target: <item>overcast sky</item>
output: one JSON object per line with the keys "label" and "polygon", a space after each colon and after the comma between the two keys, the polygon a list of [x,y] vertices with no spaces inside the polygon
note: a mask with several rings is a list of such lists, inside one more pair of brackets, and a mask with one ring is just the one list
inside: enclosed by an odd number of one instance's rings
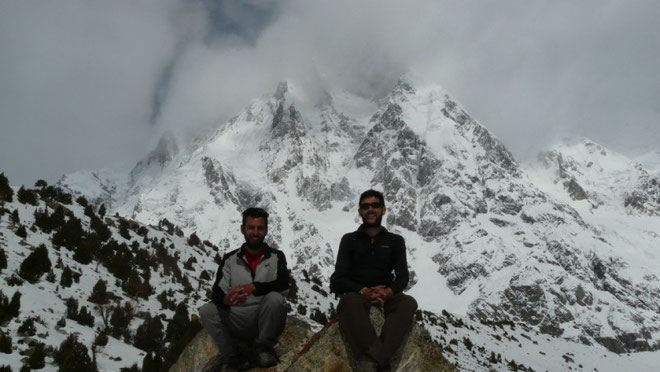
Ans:
{"label": "overcast sky", "polygon": [[131,166],[149,151],[164,128],[173,128],[181,133],[221,121],[235,114],[252,98],[273,90],[280,79],[319,81],[368,96],[379,94],[409,68],[441,84],[480,122],[503,141],[522,160],[545,148],[558,136],[583,135],[616,150],[630,154],[657,149],[660,138],[660,27],[656,25],[660,9],[659,1],[331,1],[217,1],[201,0],[27,1],[0,1],[0,172],[6,172],[12,184],[33,184],[37,178],[55,181],[61,174],[83,168]]}

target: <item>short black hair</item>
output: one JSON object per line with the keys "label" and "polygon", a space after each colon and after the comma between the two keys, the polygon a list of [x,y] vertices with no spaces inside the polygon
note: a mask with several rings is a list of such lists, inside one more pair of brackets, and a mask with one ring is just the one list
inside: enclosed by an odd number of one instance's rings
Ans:
{"label": "short black hair", "polygon": [[365,191],[360,195],[359,202],[360,204],[365,198],[370,197],[374,197],[378,198],[383,206],[385,206],[384,197],[382,192],[372,189],[370,189]]}
{"label": "short black hair", "polygon": [[264,218],[266,229],[268,226],[268,220],[269,214],[264,210],[265,209],[252,207],[247,209],[242,213],[242,226],[244,226],[246,222],[248,217],[255,218]]}

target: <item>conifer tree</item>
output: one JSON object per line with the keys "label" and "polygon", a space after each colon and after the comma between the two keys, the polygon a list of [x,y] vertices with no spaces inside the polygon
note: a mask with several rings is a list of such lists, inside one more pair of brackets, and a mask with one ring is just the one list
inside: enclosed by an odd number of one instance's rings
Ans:
{"label": "conifer tree", "polygon": [[84,325],[91,327],[95,326],[94,325],[94,318],[92,314],[88,311],[86,306],[82,306],[78,314],[78,319],[76,320],[79,324]]}
{"label": "conifer tree", "polygon": [[132,239],[128,229],[124,226],[120,226],[119,231],[120,236],[128,240]]}
{"label": "conifer tree", "polygon": [[108,337],[107,332],[104,328],[104,330],[99,330],[95,338],[94,343],[95,345],[100,346],[106,346],[108,342]]}
{"label": "conifer tree", "polygon": [[129,277],[124,286],[124,291],[129,295],[133,297],[137,297],[140,291],[142,284],[140,277],[136,270],[132,270]]}
{"label": "conifer tree", "polygon": [[137,328],[134,341],[135,346],[140,349],[148,352],[153,351],[157,351],[160,347],[163,334],[163,327],[162,323],[158,317],[152,317],[148,314],[142,324]]}
{"label": "conifer tree", "polygon": [[99,279],[94,286],[91,294],[88,301],[98,304],[105,304],[107,301],[107,286],[104,280]]}
{"label": "conifer tree", "polygon": [[36,283],[43,274],[48,272],[51,268],[51,262],[48,256],[47,250],[44,244],[41,244],[21,263],[19,273],[21,277],[31,283]]}
{"label": "conifer tree", "polygon": [[34,224],[44,232],[49,234],[52,230],[50,223],[50,217],[47,209],[35,209],[33,213],[34,219]]}
{"label": "conifer tree", "polygon": [[125,302],[123,306],[117,306],[113,307],[111,316],[110,320],[111,330],[111,334],[115,337],[119,337],[123,335],[127,332],[129,325],[134,315],[134,311],[129,302]]}
{"label": "conifer tree", "polygon": [[73,320],[77,320],[78,318],[78,302],[75,298],[71,297],[65,300],[66,310],[66,317]]}
{"label": "conifer tree", "polygon": [[19,327],[16,332],[20,335],[34,336],[36,333],[36,328],[34,324],[34,318],[32,317],[27,317]]}
{"label": "conifer tree", "polygon": [[20,302],[21,292],[16,291],[12,297],[11,302],[0,290],[0,324],[18,316],[21,306]]}
{"label": "conifer tree", "polygon": [[13,190],[9,184],[8,178],[3,174],[5,173],[0,173],[0,201],[8,202],[12,202],[13,200],[14,191]]}
{"label": "conifer tree", "polygon": [[27,233],[26,229],[24,225],[21,225],[15,232],[15,233],[18,237],[25,238],[27,237]]}
{"label": "conifer tree", "polygon": [[201,242],[199,238],[194,231],[190,236],[187,242],[189,246],[196,246],[200,245]]}
{"label": "conifer tree", "polygon": [[7,308],[6,313],[12,317],[18,317],[20,311],[21,303],[21,299],[20,301],[22,294],[18,291],[16,291],[12,297],[11,301],[9,303]]}
{"label": "conifer tree", "polygon": [[46,181],[42,179],[40,179],[36,181],[34,186],[39,188],[42,189],[47,186],[48,186]]}
{"label": "conifer tree", "polygon": [[73,255],[74,260],[83,264],[87,264],[91,262],[94,256],[99,250],[101,245],[101,241],[96,233],[92,233],[90,234],[86,234],[81,240],[75,250],[74,257]]}
{"label": "conifer tree", "polygon": [[72,334],[61,343],[60,347],[54,354],[54,360],[59,366],[59,371],[84,372],[90,371],[91,372],[96,371],[97,369],[89,355],[87,347],[78,341],[76,336]]}
{"label": "conifer tree", "polygon": [[65,266],[63,270],[60,278],[60,282],[59,282],[62,287],[67,288],[71,286],[73,282],[73,274],[69,266]]}
{"label": "conifer tree", "polygon": [[97,216],[92,216],[94,217],[90,217],[90,226],[97,234],[100,241],[104,242],[111,238],[111,232],[107,225]]}
{"label": "conifer tree", "polygon": [[194,337],[202,327],[198,320],[193,321],[189,321],[188,324],[181,334],[175,339],[171,343],[164,357],[163,363],[161,369],[163,370],[167,370],[174,364],[185,347]]}
{"label": "conifer tree", "polygon": [[142,371],[159,371],[160,369],[160,363],[156,363],[156,357],[151,354],[153,354],[152,352],[148,352],[143,359],[142,366]]}
{"label": "conifer tree", "polygon": [[3,269],[7,268],[7,257],[5,252],[3,248],[0,247],[0,271],[1,273]]}
{"label": "conifer tree", "polygon": [[104,217],[106,213],[106,209],[105,204],[102,204],[99,209],[98,211],[98,215],[102,218]]}
{"label": "conifer tree", "polygon": [[87,199],[83,196],[78,196],[80,197],[76,198],[76,202],[82,207],[86,209],[88,205],[88,203]]}
{"label": "conifer tree", "polygon": [[197,263],[197,261],[194,256],[191,256],[184,264],[184,269],[189,270],[193,270],[193,264],[196,263]]}
{"label": "conifer tree", "polygon": [[58,205],[54,212],[50,215],[50,219],[49,224],[50,222],[51,229],[58,229],[65,224],[65,214],[64,209],[63,207]]}
{"label": "conifer tree", "polygon": [[46,279],[48,282],[55,283],[56,278],[55,275],[54,271],[52,269],[47,273],[46,278]]}
{"label": "conifer tree", "polygon": [[84,206],[84,215],[90,218],[95,217],[97,217],[92,206],[93,205],[87,204],[88,205]]}
{"label": "conifer tree", "polygon": [[37,195],[34,191],[26,189],[22,186],[18,190],[17,194],[17,198],[20,203],[34,205],[34,206],[38,205],[38,199]]}
{"label": "conifer tree", "polygon": [[10,219],[12,223],[16,224],[20,223],[20,219],[18,210],[17,209],[13,209],[15,210],[11,213]]}
{"label": "conifer tree", "polygon": [[74,249],[80,242],[85,234],[80,220],[73,215],[69,220],[65,222],[63,226],[53,235],[52,240],[53,245],[59,246],[63,246],[70,250],[74,250]]}
{"label": "conifer tree", "polygon": [[45,357],[46,355],[45,344],[41,343],[42,342],[37,342],[32,351],[28,359],[28,366],[32,369],[40,369],[45,367]]}
{"label": "conifer tree", "polygon": [[137,234],[141,236],[146,237],[148,234],[148,229],[144,226],[140,226],[137,231]]}
{"label": "conifer tree", "polygon": [[11,354],[12,352],[12,339],[10,335],[9,334],[5,334],[2,328],[0,328],[0,353]]}
{"label": "conifer tree", "polygon": [[180,302],[177,306],[173,317],[167,326],[166,336],[166,340],[170,342],[176,341],[188,326],[190,322],[190,320],[187,306],[184,302]]}

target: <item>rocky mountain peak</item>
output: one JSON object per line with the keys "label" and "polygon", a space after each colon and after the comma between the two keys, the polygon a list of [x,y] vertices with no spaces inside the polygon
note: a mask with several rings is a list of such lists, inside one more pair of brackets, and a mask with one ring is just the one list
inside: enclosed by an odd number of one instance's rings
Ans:
{"label": "rocky mountain peak", "polygon": [[161,136],[155,148],[143,159],[138,162],[133,169],[130,174],[131,179],[133,180],[145,173],[150,172],[157,172],[165,166],[169,162],[174,159],[179,152],[179,148],[176,139],[171,131],[166,131]]}
{"label": "rocky mountain peak", "polygon": [[285,81],[281,81],[278,85],[274,94],[274,98],[278,101],[280,101],[284,100],[285,96],[285,95],[288,91],[288,83]]}

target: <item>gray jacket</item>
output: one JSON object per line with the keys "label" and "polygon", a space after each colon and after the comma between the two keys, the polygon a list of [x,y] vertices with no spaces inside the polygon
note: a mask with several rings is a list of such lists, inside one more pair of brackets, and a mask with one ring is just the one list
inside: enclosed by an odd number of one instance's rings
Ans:
{"label": "gray jacket", "polygon": [[245,244],[240,248],[225,254],[219,266],[213,287],[212,300],[217,306],[226,308],[224,301],[225,296],[229,289],[235,286],[245,284],[254,283],[256,289],[247,299],[242,306],[258,304],[263,296],[272,291],[283,292],[287,290],[289,285],[289,272],[287,267],[285,255],[279,250],[272,248],[265,244],[265,251],[256,269],[254,275],[244,256]]}

